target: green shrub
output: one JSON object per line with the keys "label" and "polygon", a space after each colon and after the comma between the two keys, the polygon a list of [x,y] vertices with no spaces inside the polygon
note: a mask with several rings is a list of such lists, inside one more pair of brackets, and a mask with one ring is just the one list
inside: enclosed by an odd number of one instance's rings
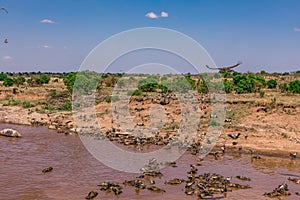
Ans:
{"label": "green shrub", "polygon": [[14,80],[12,78],[8,78],[8,77],[4,79],[3,85],[6,87],[12,86],[14,84]]}
{"label": "green shrub", "polygon": [[23,101],[22,106],[24,108],[28,108],[32,107],[31,103],[28,101]]}
{"label": "green shrub", "polygon": [[121,88],[125,86],[125,81],[123,80],[119,80],[117,83],[118,87]]}
{"label": "green shrub", "polygon": [[71,73],[67,74],[63,79],[65,84],[67,88],[70,93],[73,93],[73,90],[81,94],[88,94],[94,89],[96,89],[99,82],[99,77],[97,74],[97,73],[89,71],[81,71],[83,72]]}
{"label": "green shrub", "polygon": [[127,92],[127,95],[130,96],[143,96],[143,92],[142,91],[138,89],[139,90],[136,90],[132,91],[132,90]]}
{"label": "green shrub", "polygon": [[267,87],[270,89],[276,88],[277,84],[276,80],[272,79],[268,81],[267,82]]}
{"label": "green shrub", "polygon": [[[196,88],[196,84],[195,80],[192,79],[190,74],[187,74],[185,77],[185,78],[190,85],[191,88],[194,89]],[[219,75],[219,79],[220,77],[219,73],[217,73],[214,75],[218,74]]]}
{"label": "green shrub", "polygon": [[112,99],[112,97],[111,96],[107,96],[105,99],[105,100],[107,103],[111,103]]}
{"label": "green shrub", "polygon": [[234,89],[233,81],[229,81],[226,79],[224,79],[223,82],[226,94],[227,93],[229,93],[233,91]]}
{"label": "green shrub", "polygon": [[279,87],[282,93],[283,92],[287,92],[289,89],[288,85],[285,83],[283,85],[282,83]]}
{"label": "green shrub", "polygon": [[0,74],[0,81],[3,81],[6,77],[7,79],[7,74],[6,74],[2,72]]}
{"label": "green shrub", "polygon": [[290,91],[292,91],[294,93],[298,93],[299,95],[300,91],[300,81],[299,80],[295,80],[295,81],[290,82],[288,87]]}
{"label": "green shrub", "polygon": [[14,82],[17,86],[22,85],[24,84],[25,80],[26,79],[22,76],[18,76],[18,77],[14,79]]}
{"label": "green shrub", "polygon": [[60,106],[62,107],[59,107],[59,110],[70,111],[72,110],[72,103],[69,101],[65,102]]}
{"label": "green shrub", "polygon": [[36,82],[39,84],[48,84],[50,80],[50,76],[49,76],[45,74],[40,74],[38,78],[36,78]]}
{"label": "green shrub", "polygon": [[141,91],[146,92],[153,92],[160,87],[159,86],[159,85],[157,81],[153,76],[150,76],[146,78],[139,81],[138,82],[138,87]]}

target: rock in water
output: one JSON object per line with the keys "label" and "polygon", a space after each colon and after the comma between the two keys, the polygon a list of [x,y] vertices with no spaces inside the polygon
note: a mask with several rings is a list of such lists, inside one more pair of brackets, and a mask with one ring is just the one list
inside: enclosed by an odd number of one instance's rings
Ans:
{"label": "rock in water", "polygon": [[98,192],[94,191],[90,191],[92,192],[89,192],[88,196],[85,197],[85,199],[90,199],[88,200],[95,198],[98,194]]}
{"label": "rock in water", "polygon": [[53,169],[53,167],[49,167],[42,170],[43,173],[51,172]]}
{"label": "rock in water", "polygon": [[13,129],[4,129],[0,131],[0,135],[8,137],[21,137],[21,134],[17,131]]}

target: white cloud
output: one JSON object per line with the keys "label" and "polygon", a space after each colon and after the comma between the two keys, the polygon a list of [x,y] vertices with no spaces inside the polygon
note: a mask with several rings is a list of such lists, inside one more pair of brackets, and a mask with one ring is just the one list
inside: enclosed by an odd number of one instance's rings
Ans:
{"label": "white cloud", "polygon": [[161,17],[164,17],[165,18],[169,16],[167,12],[161,12]]}
{"label": "white cloud", "polygon": [[40,21],[40,23],[47,24],[55,24],[56,22],[52,20],[48,19],[44,19]]}
{"label": "white cloud", "polygon": [[160,17],[159,16],[153,12],[148,12],[145,16],[152,19],[156,19]]}
{"label": "white cloud", "polygon": [[296,32],[300,32],[300,28],[296,28],[295,26],[294,31]]}
{"label": "white cloud", "polygon": [[12,57],[10,56],[3,56],[3,60],[12,60]]}
{"label": "white cloud", "polygon": [[42,45],[41,48],[43,48],[47,49],[52,48],[52,46],[46,45]]}

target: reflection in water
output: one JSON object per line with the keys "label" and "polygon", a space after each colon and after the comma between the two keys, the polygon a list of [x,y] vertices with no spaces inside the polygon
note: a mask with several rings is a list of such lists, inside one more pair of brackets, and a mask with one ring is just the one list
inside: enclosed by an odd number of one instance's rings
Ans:
{"label": "reflection in water", "polygon": [[[117,171],[105,166],[90,155],[76,135],[68,136],[63,135],[45,128],[0,124],[0,129],[7,128],[12,128],[16,129],[24,135],[20,139],[0,137],[0,199],[22,199],[26,200],[39,199],[51,200],[54,199],[83,199],[92,190],[98,191],[99,195],[94,199],[140,199],[166,199],[170,200],[187,199],[198,199],[195,197],[191,197],[184,194],[183,190],[185,183],[177,186],[165,185],[164,182],[173,178],[182,178],[186,179],[189,168],[189,164],[197,163],[197,158],[189,154],[184,154],[177,162],[177,168],[168,167],[162,170],[164,176],[160,179],[155,177],[156,186],[165,189],[166,193],[160,194],[152,193],[147,190],[140,190],[137,195],[133,187],[124,186],[123,192],[118,198],[111,194],[107,194],[99,190],[98,184],[103,181],[111,181],[121,183],[126,180],[132,180],[138,175]],[[253,189],[245,190],[238,190],[227,194],[227,199],[269,199],[261,195],[266,192],[270,192],[281,183],[286,182],[288,183],[292,195],[284,199],[297,199],[295,192],[300,192],[300,186],[288,181],[287,178],[292,176],[296,177],[300,176],[299,160],[291,160],[287,158],[262,157],[262,160],[254,160],[251,162],[250,155],[242,155],[239,157],[232,155],[227,155],[216,160],[211,156],[206,157],[198,168],[198,174],[213,172],[221,174],[226,177],[232,177],[232,182],[244,184],[246,183],[234,178],[238,175],[246,176],[251,178],[250,184]],[[51,173],[42,173],[43,169],[50,166],[54,167]],[[224,197],[221,195],[215,199]]]}

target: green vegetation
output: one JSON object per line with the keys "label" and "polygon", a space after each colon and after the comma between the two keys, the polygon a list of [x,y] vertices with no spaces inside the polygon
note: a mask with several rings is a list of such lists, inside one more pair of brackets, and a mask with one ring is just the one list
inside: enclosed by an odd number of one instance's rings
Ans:
{"label": "green vegetation", "polygon": [[143,92],[139,89],[137,90],[132,91],[134,90],[132,90],[128,91],[127,94],[129,96],[144,96]]}
{"label": "green vegetation", "polygon": [[14,80],[14,84],[18,86],[21,85],[23,85],[25,81],[25,78],[22,76],[17,76],[19,77],[12,79]]}
{"label": "green vegetation", "polygon": [[79,72],[75,73],[73,72],[66,75],[63,79],[66,86],[69,92],[72,93],[76,90],[77,93],[82,94],[86,94],[90,93],[93,90],[95,90],[99,82],[99,76],[97,73],[88,71],[82,71],[84,72]]}
{"label": "green vegetation", "polygon": [[71,111],[72,109],[72,103],[69,101],[67,101],[63,103],[58,109],[59,110],[67,111]]}
{"label": "green vegetation", "polygon": [[12,86],[14,84],[14,80],[11,78],[8,77],[4,79],[3,85],[6,87]]}
{"label": "green vegetation", "polygon": [[300,94],[300,81],[298,80],[294,80],[296,81],[291,81],[289,84],[285,83],[280,85],[279,87],[282,93],[283,92],[290,92]]}
{"label": "green vegetation", "polygon": [[295,81],[290,82],[288,88],[288,90],[294,93],[298,93],[299,95],[300,91],[300,81],[299,80],[295,80]]}
{"label": "green vegetation", "polygon": [[0,81],[5,81],[3,80],[7,78],[7,74],[6,74],[2,72],[0,74]]}
{"label": "green vegetation", "polygon": [[33,105],[28,101],[23,101],[22,103],[22,107],[25,108],[29,108],[35,106]]}
{"label": "green vegetation", "polygon": [[50,76],[49,76],[45,74],[40,74],[39,77],[36,78],[36,82],[39,84],[48,84],[50,80]]}
{"label": "green vegetation", "polygon": [[267,87],[270,89],[276,88],[277,84],[276,80],[272,79],[268,81],[267,82]]}

